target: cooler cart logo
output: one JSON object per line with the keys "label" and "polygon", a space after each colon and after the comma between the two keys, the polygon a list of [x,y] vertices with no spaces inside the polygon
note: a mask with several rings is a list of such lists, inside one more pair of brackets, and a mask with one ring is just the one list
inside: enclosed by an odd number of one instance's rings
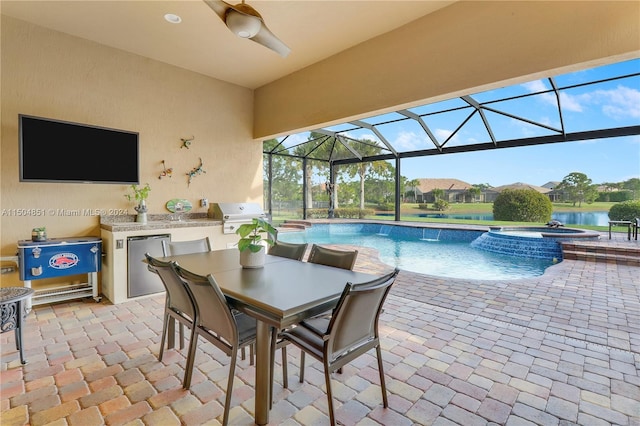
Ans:
{"label": "cooler cart logo", "polygon": [[60,253],[55,255],[50,258],[49,263],[50,267],[57,269],[66,269],[71,268],[77,265],[79,260],[78,256],[72,253]]}

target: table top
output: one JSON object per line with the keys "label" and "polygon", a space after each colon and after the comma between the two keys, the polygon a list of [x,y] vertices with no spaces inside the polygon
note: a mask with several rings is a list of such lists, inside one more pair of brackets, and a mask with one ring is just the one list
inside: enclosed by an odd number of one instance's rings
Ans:
{"label": "table top", "polygon": [[167,257],[161,260],[174,260],[185,269],[200,275],[212,275],[225,295],[231,299],[234,306],[275,326],[284,327],[298,322],[302,318],[322,312],[335,306],[347,282],[357,283],[368,282],[377,276],[275,256],[266,255],[264,268],[248,269],[242,268],[239,262],[239,250],[231,249]]}
{"label": "table top", "polygon": [[7,303],[16,301],[24,299],[30,296],[34,293],[33,289],[25,287],[7,287],[3,288],[0,288],[0,303]]}

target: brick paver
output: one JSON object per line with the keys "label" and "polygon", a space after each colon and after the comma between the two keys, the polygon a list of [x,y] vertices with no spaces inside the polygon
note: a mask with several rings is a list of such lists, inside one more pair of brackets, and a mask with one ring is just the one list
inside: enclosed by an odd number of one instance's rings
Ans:
{"label": "brick paver", "polygon": [[[338,421],[347,425],[549,425],[553,424],[606,425],[640,425],[640,267],[627,265],[566,260],[550,268],[542,277],[508,281],[481,281],[440,278],[401,271],[384,308],[380,329],[390,409],[383,409],[375,357],[368,355],[343,368],[343,373],[334,375],[335,408]],[[216,424],[221,420],[229,359],[205,340],[200,341],[191,391],[181,389],[187,350],[166,350],[163,362],[157,361],[165,296],[158,295],[113,306],[109,302],[77,301],[35,307],[27,319],[25,334],[26,366],[20,366],[12,332],[0,335],[2,358],[0,365],[1,424],[94,424],[185,425]],[[298,382],[299,351],[289,348],[289,389],[282,389],[282,368],[276,366],[271,424],[304,425],[329,424],[322,366],[307,356],[304,384]],[[254,369],[247,360],[238,360],[231,415],[231,424],[252,424]],[[379,262],[374,250],[360,248],[357,270],[378,274],[391,268]]]}

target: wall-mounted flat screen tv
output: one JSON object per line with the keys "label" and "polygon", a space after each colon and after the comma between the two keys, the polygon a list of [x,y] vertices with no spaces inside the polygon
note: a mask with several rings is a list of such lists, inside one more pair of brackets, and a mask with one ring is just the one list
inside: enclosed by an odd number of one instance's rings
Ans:
{"label": "wall-mounted flat screen tv", "polygon": [[139,136],[137,132],[113,129],[21,114],[19,114],[19,170],[21,182],[51,182],[129,184],[139,184]]}

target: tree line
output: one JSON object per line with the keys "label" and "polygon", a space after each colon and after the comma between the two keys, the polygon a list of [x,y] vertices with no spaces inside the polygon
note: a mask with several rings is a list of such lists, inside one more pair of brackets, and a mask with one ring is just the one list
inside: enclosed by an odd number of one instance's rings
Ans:
{"label": "tree line", "polygon": [[[265,141],[263,152],[279,152],[286,151],[288,155],[271,155],[271,163],[264,161],[265,190],[267,190],[269,177],[271,177],[271,194],[273,200],[300,202],[305,198],[307,209],[320,205],[330,205],[337,210],[342,202],[364,210],[366,205],[375,205],[390,211],[395,203],[395,167],[389,162],[384,160],[358,163],[338,166],[333,170],[335,187],[330,186],[330,169],[328,160],[352,158],[355,150],[361,158],[376,156],[382,154],[382,148],[375,142],[367,139],[357,140],[346,140],[318,133],[311,132],[308,140],[287,148],[281,147],[279,141],[275,139]],[[584,203],[591,203],[595,201],[622,201],[640,198],[640,178],[632,178],[623,182],[601,184],[617,191],[599,191],[598,186],[585,173],[573,172],[563,178],[562,182],[553,189],[561,196],[561,201],[580,206]],[[419,179],[410,179],[400,176],[400,190],[405,202],[417,202],[417,190],[420,184]],[[488,184],[475,184],[467,190],[470,199],[476,199],[484,191],[492,187]],[[431,191],[437,203],[441,201],[440,209],[446,209],[443,189]],[[303,195],[303,176],[306,190]],[[268,176],[271,169],[273,176]]]}

